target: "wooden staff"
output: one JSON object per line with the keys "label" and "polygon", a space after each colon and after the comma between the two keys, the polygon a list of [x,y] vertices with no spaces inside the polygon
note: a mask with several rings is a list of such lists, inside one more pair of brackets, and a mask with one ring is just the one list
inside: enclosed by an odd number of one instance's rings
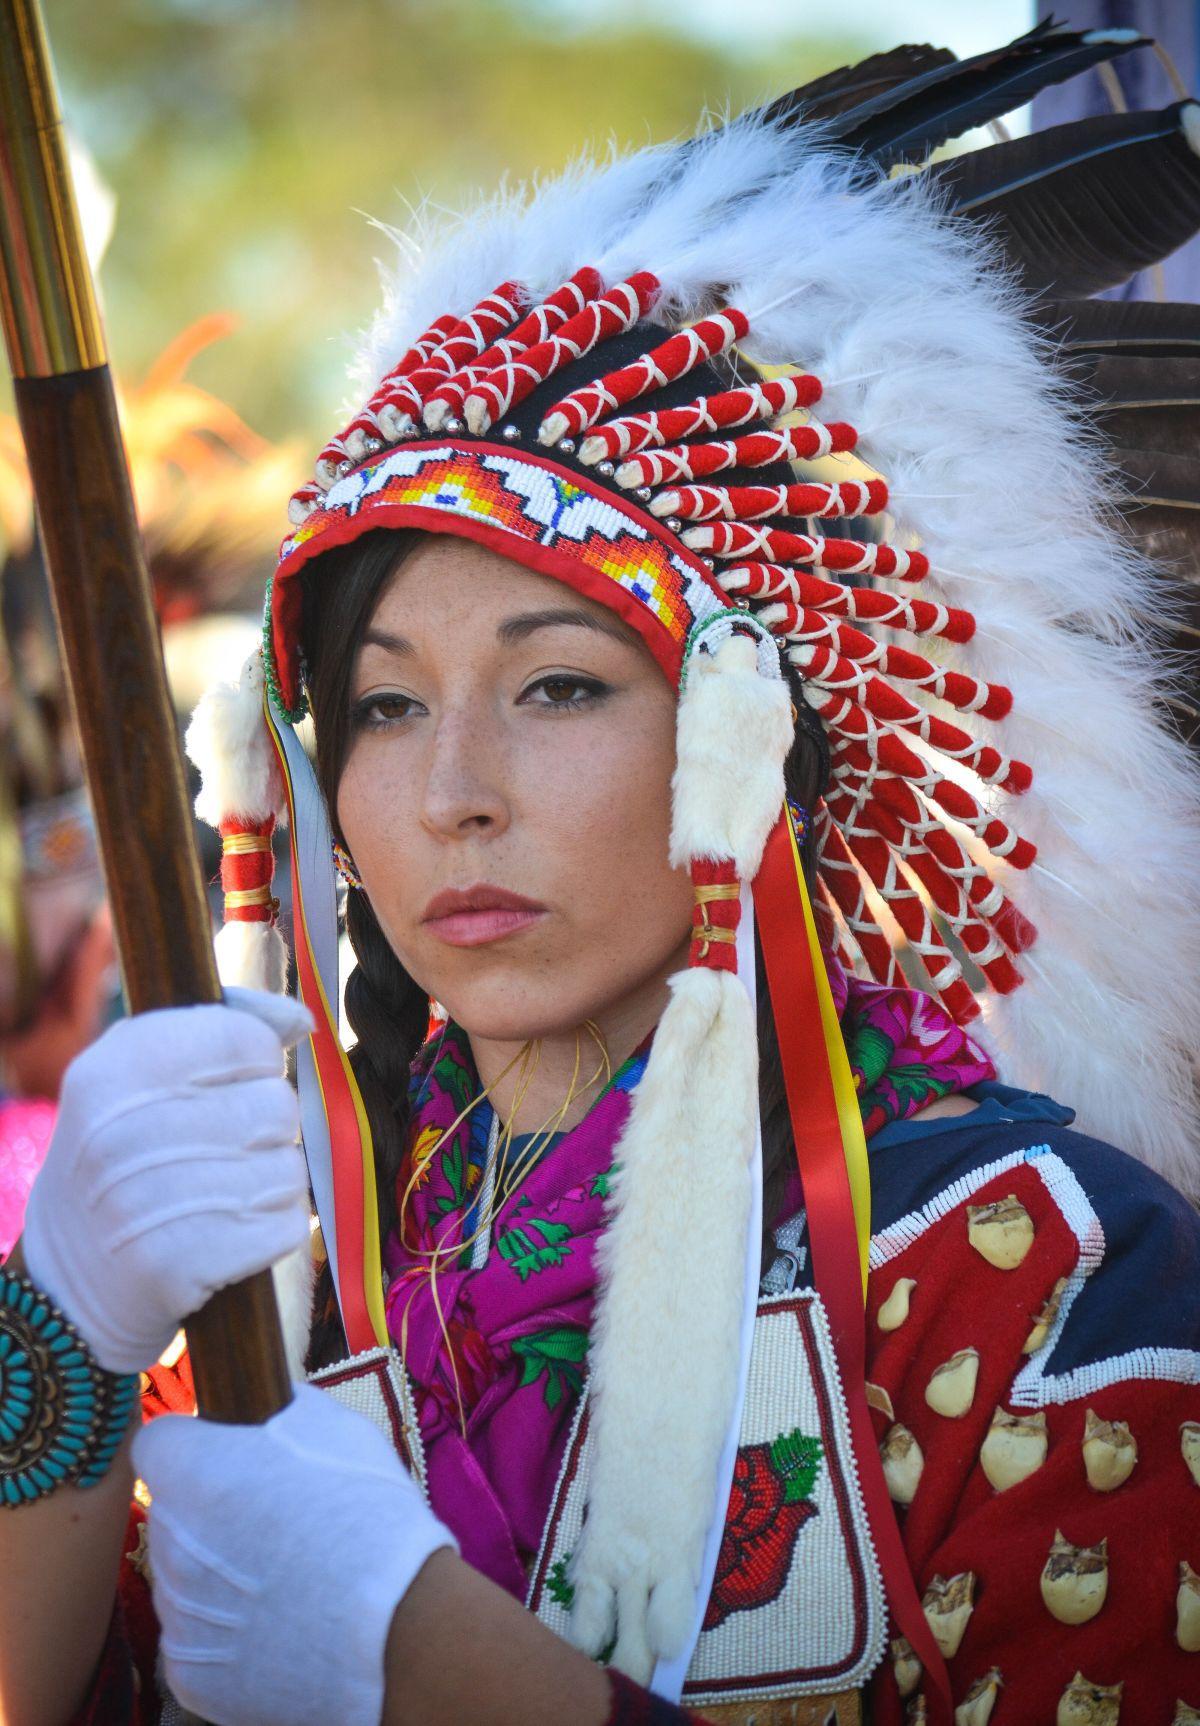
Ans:
{"label": "wooden staff", "polygon": [[[37,0],[0,0],[0,309],[69,686],[80,738],[130,1012],[221,1000],[221,995],[177,732],[93,286],[74,199],[47,42]],[[224,1421],[260,1422],[289,1403],[291,1392],[271,1277],[266,1272],[221,1292],[186,1325],[199,1405],[205,1416]]]}

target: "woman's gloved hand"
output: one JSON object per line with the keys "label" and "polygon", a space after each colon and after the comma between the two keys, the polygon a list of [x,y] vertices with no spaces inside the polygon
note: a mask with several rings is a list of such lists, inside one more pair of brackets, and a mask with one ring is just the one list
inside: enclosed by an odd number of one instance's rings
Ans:
{"label": "woman's gloved hand", "polygon": [[425,1503],[388,1440],[366,1419],[311,1385],[296,1385],[295,1401],[263,1426],[243,1427],[178,1416],[159,1416],[134,1438],[133,1465],[150,1490],[150,1569],[166,1682],[184,1706],[216,1726],[378,1726],[383,1708],[385,1647],[394,1610],[430,1554],[456,1543]]}
{"label": "woman's gloved hand", "polygon": [[157,1360],[183,1322],[218,1289],[264,1269],[309,1238],[308,1183],[298,1137],[298,1105],[283,1072],[285,1050],[312,1026],[308,1011],[295,1000],[256,991],[229,989],[224,1003],[158,1011],[130,1017],[112,1027],[68,1067],[52,1142],[30,1196],[22,1247],[29,1275],[75,1325],[102,1367],[115,1372],[136,1372]]}

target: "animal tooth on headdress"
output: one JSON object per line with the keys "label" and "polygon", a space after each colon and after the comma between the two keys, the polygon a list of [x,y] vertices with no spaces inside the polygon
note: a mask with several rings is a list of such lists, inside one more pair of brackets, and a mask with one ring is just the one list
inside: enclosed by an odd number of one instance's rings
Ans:
{"label": "animal tooth on headdress", "polygon": [[812,407],[823,393],[821,380],[807,373],[743,386],[702,397],[689,405],[623,416],[596,427],[580,444],[579,459],[586,465],[635,454],[645,449],[683,441],[690,438]]}
{"label": "animal tooth on headdress", "polygon": [[538,431],[538,441],[544,445],[554,445],[564,437],[576,437],[606,414],[643,394],[660,388],[692,371],[700,363],[722,353],[747,334],[750,320],[740,310],[730,307],[676,333],[635,362],[586,385],[556,403],[544,417]]}
{"label": "animal tooth on headdress", "polygon": [[[880,481],[868,482],[806,482],[775,486],[735,486],[694,485],[661,491],[649,503],[650,513],[658,517],[677,516],[684,521],[749,523],[777,515],[835,517],[876,514],[887,505],[886,486]],[[685,537],[685,543],[702,549],[702,541]],[[893,573],[884,566],[877,573]]]}
{"label": "animal tooth on headdress", "polygon": [[1096,1491],[1105,1492],[1114,1490],[1128,1479],[1138,1459],[1138,1444],[1127,1422],[1104,1420],[1089,1407],[1086,1411],[1082,1451],[1089,1486]]}
{"label": "animal tooth on headdress", "polygon": [[597,298],[590,300],[554,333],[477,381],[464,404],[464,415],[468,428],[479,436],[563,366],[585,355],[605,340],[628,329],[649,312],[662,287],[657,276],[643,270],[618,283]]}
{"label": "animal tooth on headdress", "polygon": [[923,1666],[908,1640],[903,1637],[892,1638],[890,1645],[894,1674],[898,1690],[902,1699],[910,1697],[920,1681],[923,1671]]}
{"label": "animal tooth on headdress", "polygon": [[1104,1607],[1108,1588],[1108,1560],[1107,1537],[1092,1546],[1075,1546],[1057,1529],[1041,1577],[1041,1593],[1047,1609],[1060,1622],[1070,1625],[1083,1624],[1096,1616]]}
{"label": "animal tooth on headdress", "polygon": [[936,1642],[944,1657],[949,1661],[958,1651],[974,1608],[975,1573],[968,1571],[946,1578],[939,1575],[933,1577],[923,1596],[922,1605]]}
{"label": "animal tooth on headdress", "polygon": [[1046,1415],[1042,1409],[1031,1414],[1019,1414],[997,1407],[980,1450],[980,1462],[986,1478],[997,1492],[1004,1491],[1028,1478],[1044,1465],[1049,1445]]}
{"label": "animal tooth on headdress", "polygon": [[888,1429],[880,1448],[884,1475],[893,1502],[905,1507],[912,1504],[924,1470],[924,1457],[919,1443],[911,1431],[901,1423],[895,1423]]}
{"label": "animal tooth on headdress", "polygon": [[821,423],[811,419],[807,424],[789,428],[766,429],[723,441],[674,446],[643,452],[624,461],[616,470],[616,483],[623,489],[664,485],[676,481],[691,481],[729,468],[753,467],[849,452],[855,448],[858,435],[853,426],[840,422]]}

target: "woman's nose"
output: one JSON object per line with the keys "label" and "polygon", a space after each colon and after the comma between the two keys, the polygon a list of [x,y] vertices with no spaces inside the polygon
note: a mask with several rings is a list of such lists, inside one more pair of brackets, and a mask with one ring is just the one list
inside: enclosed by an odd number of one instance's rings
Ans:
{"label": "woman's nose", "polygon": [[428,830],[438,836],[449,839],[504,830],[508,822],[508,808],[493,716],[477,711],[444,714],[436,726],[428,762],[422,802],[422,821]]}

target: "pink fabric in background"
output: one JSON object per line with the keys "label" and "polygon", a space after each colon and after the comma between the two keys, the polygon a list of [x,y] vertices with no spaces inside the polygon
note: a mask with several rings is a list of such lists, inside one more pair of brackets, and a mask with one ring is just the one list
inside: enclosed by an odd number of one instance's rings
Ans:
{"label": "pink fabric in background", "polygon": [[9,1254],[21,1232],[29,1192],[46,1153],[56,1115],[56,1105],[48,1099],[13,1099],[0,1100],[0,1260]]}

